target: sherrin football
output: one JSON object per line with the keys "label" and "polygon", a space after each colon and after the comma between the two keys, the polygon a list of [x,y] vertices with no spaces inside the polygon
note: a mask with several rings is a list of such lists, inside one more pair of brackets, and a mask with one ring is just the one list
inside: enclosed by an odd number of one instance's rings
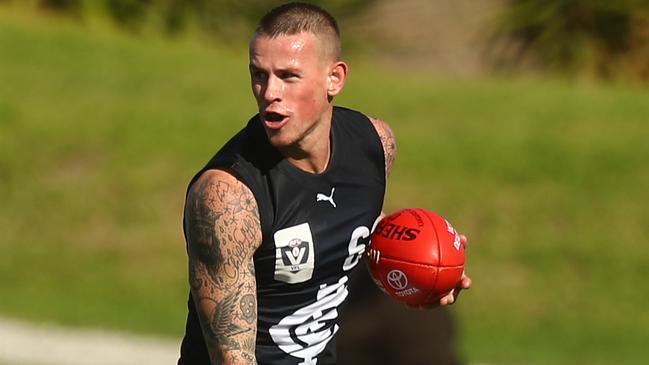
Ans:
{"label": "sherrin football", "polygon": [[465,246],[458,233],[447,220],[433,212],[419,208],[411,208],[398,211],[383,218],[377,225],[372,235],[367,260],[371,275],[377,286],[393,298],[411,305],[423,305],[435,303],[444,295],[456,287],[461,280],[465,263]]}

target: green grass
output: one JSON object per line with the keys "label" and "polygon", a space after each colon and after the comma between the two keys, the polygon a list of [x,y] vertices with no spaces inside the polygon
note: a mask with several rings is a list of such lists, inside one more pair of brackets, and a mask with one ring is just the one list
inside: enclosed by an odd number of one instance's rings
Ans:
{"label": "green grass", "polygon": [[[461,349],[466,360],[497,364],[645,364],[649,329],[649,294],[643,283],[649,276],[649,122],[649,90],[634,87],[589,85],[543,80],[504,80],[443,81],[397,69],[376,69],[370,64],[357,61],[340,103],[388,120],[398,135],[399,155],[389,186],[386,211],[412,206],[428,207],[443,214],[470,237],[469,270],[475,284],[454,308],[460,323]],[[232,133],[239,129],[255,108],[248,86],[246,50],[225,50],[192,42],[129,38],[108,31],[92,32],[75,25],[22,18],[2,13],[0,9],[0,314],[72,325],[112,328],[174,336],[182,334],[187,289],[184,246],[180,225],[184,191],[191,176]]]}

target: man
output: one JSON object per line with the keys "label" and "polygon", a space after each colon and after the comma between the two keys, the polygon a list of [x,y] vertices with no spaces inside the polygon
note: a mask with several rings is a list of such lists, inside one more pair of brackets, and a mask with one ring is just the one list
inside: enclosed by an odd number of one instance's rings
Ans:
{"label": "man", "polygon": [[[332,16],[314,5],[292,3],[275,8],[262,18],[250,43],[250,70],[252,89],[260,113],[251,118],[246,127],[230,140],[192,180],[187,194],[184,225],[189,259],[190,294],[186,333],[182,346],[179,364],[334,364],[336,357],[333,338],[338,329],[338,310],[346,298],[349,274],[361,259],[371,231],[381,214],[386,178],[394,161],[396,149],[394,135],[386,123],[351,110],[332,106],[333,99],[344,87],[349,67],[341,61],[339,30]],[[456,293],[451,292],[440,304],[451,304]],[[471,285],[467,277],[461,285],[465,288]]]}

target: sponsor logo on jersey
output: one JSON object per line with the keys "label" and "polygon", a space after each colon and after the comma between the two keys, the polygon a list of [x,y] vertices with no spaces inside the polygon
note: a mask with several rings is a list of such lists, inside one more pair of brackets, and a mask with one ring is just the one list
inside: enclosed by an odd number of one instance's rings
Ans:
{"label": "sponsor logo on jersey", "polygon": [[330,285],[322,284],[317,293],[315,302],[304,307],[285,317],[277,324],[271,327],[269,331],[272,339],[282,351],[292,356],[304,360],[298,365],[316,365],[318,356],[340,328],[336,323],[338,315],[337,309],[344,301],[348,294],[347,286],[348,276],[343,276],[337,283]]}
{"label": "sponsor logo on jersey", "polygon": [[313,272],[315,258],[314,253],[313,239],[310,227],[307,222],[302,224],[278,230],[274,235],[274,241],[276,249],[276,254],[274,278],[279,281],[285,282],[290,284],[303,282],[311,279]]}
{"label": "sponsor logo on jersey", "polygon": [[317,193],[316,196],[316,201],[327,201],[335,208],[337,207],[335,201],[334,203],[333,196],[335,191],[335,187],[332,187],[330,195],[328,196],[323,193]]}

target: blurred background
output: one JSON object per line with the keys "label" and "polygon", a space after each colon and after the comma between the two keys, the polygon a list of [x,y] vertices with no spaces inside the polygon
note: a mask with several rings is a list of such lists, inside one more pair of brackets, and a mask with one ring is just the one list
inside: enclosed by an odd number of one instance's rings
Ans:
{"label": "blurred background", "polygon": [[[398,137],[399,158],[390,180],[385,211],[418,206],[438,211],[469,237],[468,268],[475,285],[449,310],[413,311],[385,297],[359,275],[353,284],[357,289],[344,316],[340,341],[340,360],[346,364],[645,364],[649,354],[649,293],[644,287],[649,269],[649,0],[325,0],[313,2],[328,8],[339,20],[351,73],[346,89],[336,102],[388,120]],[[279,1],[187,0],[0,0],[0,317],[31,324],[152,336],[175,344],[184,332],[187,292],[185,246],[180,228],[186,184],[213,154],[256,110],[248,82],[247,43],[257,18]],[[0,364],[13,365],[12,360],[0,358]]]}

